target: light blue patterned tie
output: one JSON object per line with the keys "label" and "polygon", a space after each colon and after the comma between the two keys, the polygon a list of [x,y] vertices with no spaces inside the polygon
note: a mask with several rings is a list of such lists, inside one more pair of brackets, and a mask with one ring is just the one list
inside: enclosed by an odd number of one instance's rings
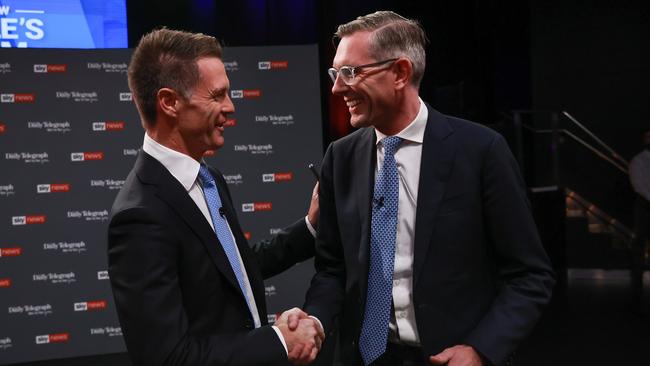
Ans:
{"label": "light blue patterned tie", "polygon": [[397,148],[402,139],[394,135],[381,140],[384,150],[384,161],[375,181],[371,228],[370,253],[367,294],[364,317],[359,343],[359,348],[365,365],[369,365],[385,352],[387,342],[392,298],[392,290],[399,195],[399,177],[394,155]]}
{"label": "light blue patterned tie", "polygon": [[218,239],[222,246],[238,282],[241,290],[245,298],[250,312],[250,304],[247,296],[247,292],[244,283],[244,279],[237,253],[236,247],[225,217],[221,215],[222,202],[213,177],[205,165],[201,164],[199,175],[203,188],[204,195],[209,209],[216,234]]}

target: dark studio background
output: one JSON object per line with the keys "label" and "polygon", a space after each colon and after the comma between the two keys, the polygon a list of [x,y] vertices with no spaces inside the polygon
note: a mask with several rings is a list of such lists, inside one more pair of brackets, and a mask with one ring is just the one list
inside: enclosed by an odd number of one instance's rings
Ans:
{"label": "dark studio background", "polygon": [[[531,131],[553,126],[552,112],[567,111],[628,161],[641,149],[640,132],[650,127],[650,3],[641,1],[565,0],[534,1],[460,0],[451,1],[249,0],[228,1],[196,0],[191,1],[127,1],[129,46],[133,48],[144,33],[161,26],[216,35],[227,46],[318,44],[322,73],[313,76],[321,79],[324,120],[324,145],[349,132],[346,107],[329,93],[331,83],[326,73],[334,54],[330,39],[337,25],[376,10],[387,9],[421,21],[430,39],[427,51],[427,70],[421,88],[421,97],[442,112],[489,125],[505,134],[520,161],[528,186],[568,186],[630,228],[633,193],[625,175],[564,137],[549,142]],[[650,365],[650,324],[648,314],[630,307],[630,296],[625,277],[628,261],[622,246],[599,245],[601,239],[574,232],[575,224],[565,220],[566,202],[563,192],[531,196],[541,235],[560,274],[554,300],[531,337],[522,345],[515,358],[518,365]],[[30,365],[130,365],[127,355],[119,354],[23,364]],[[521,115],[529,128],[517,133],[513,111],[540,111]],[[557,119],[557,127],[583,133],[561,115]],[[586,134],[579,137],[593,143]],[[566,266],[574,269],[566,276]]]}

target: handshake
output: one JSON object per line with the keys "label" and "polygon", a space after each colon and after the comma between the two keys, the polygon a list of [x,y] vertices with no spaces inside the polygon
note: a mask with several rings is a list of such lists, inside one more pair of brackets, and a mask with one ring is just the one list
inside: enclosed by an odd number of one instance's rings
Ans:
{"label": "handshake", "polygon": [[319,322],[315,319],[309,317],[307,313],[298,308],[293,308],[282,313],[276,320],[274,325],[280,330],[287,346],[289,360],[296,365],[306,365],[314,361],[321,348],[322,343],[325,337],[324,332]]}

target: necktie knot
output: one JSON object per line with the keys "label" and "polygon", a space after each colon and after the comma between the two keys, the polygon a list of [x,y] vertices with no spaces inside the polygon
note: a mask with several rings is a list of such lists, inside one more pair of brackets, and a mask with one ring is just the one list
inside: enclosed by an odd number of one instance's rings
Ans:
{"label": "necktie knot", "polygon": [[214,182],[214,178],[213,177],[207,168],[204,164],[201,164],[198,176],[204,186],[208,185]]}
{"label": "necktie knot", "polygon": [[381,140],[382,144],[384,148],[385,155],[394,155],[395,151],[396,151],[398,146],[402,140],[403,139],[397,136],[388,136]]}

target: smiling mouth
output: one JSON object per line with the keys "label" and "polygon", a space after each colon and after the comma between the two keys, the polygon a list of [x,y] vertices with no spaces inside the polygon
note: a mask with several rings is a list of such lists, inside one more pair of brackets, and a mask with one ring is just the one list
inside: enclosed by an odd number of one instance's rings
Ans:
{"label": "smiling mouth", "polygon": [[353,100],[348,100],[347,99],[346,104],[348,108],[353,108],[360,104],[361,102],[361,100],[357,99]]}

